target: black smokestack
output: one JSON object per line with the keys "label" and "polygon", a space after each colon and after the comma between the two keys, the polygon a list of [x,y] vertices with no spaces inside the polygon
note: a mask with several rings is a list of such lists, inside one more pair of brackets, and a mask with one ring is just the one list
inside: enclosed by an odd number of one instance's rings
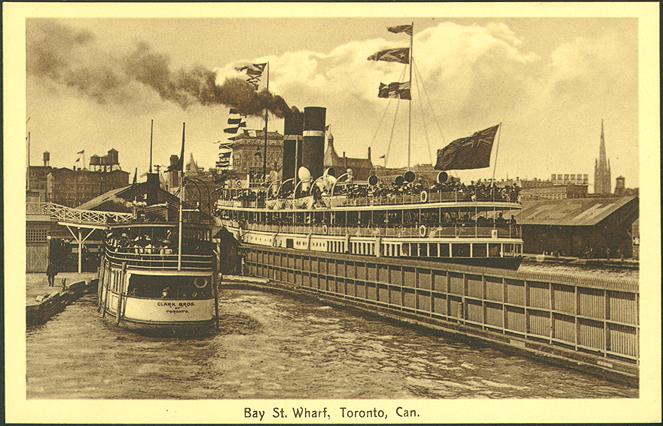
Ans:
{"label": "black smokestack", "polygon": [[308,168],[311,173],[312,180],[323,175],[324,151],[325,125],[326,121],[326,108],[322,107],[304,107],[304,120],[302,150],[302,165]]}
{"label": "black smokestack", "polygon": [[296,177],[297,171],[302,162],[302,141],[304,114],[298,111],[286,112],[284,118],[283,162],[282,171],[282,181]]}
{"label": "black smokestack", "polygon": [[35,19],[27,22],[27,73],[34,77],[71,88],[101,104],[126,102],[136,98],[137,85],[141,85],[154,91],[163,100],[174,103],[184,109],[193,105],[213,106],[222,105],[234,107],[247,115],[261,115],[266,108],[278,118],[290,109],[283,98],[265,91],[257,92],[243,79],[228,79],[221,83],[216,81],[216,72],[201,65],[188,69],[171,70],[170,59],[167,55],[154,51],[146,42],[139,42],[130,53],[122,55],[112,55],[100,49],[95,42],[93,34],[88,31],[77,30],[50,20]]}
{"label": "black smokestack", "polygon": [[159,173],[147,173],[147,205],[153,205],[158,203],[158,197],[160,186]]}

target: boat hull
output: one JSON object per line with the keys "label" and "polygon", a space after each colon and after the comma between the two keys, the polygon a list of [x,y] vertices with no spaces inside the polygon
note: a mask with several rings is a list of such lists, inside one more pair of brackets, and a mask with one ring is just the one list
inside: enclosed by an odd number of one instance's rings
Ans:
{"label": "boat hull", "polygon": [[216,324],[216,320],[172,322],[168,323],[160,322],[143,321],[127,319],[123,319],[118,323],[116,317],[109,312],[104,318],[108,323],[118,327],[123,328],[142,335],[150,336],[188,338],[209,336],[215,333],[217,329]]}

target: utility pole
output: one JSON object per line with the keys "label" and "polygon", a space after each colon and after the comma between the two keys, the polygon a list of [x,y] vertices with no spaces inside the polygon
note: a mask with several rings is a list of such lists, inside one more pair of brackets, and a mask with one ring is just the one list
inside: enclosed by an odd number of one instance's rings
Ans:
{"label": "utility pole", "polygon": [[413,46],[414,28],[414,24],[412,20],[411,27],[412,29],[410,37],[411,37],[410,43],[409,56],[409,75],[410,91],[410,95],[408,115],[408,146],[407,167],[409,171],[411,164],[411,129],[412,107],[413,102],[412,97],[412,79],[413,57]]}
{"label": "utility pole", "polygon": [[[268,136],[268,115],[269,109],[267,106],[265,109],[265,114],[264,121],[265,119],[264,134],[263,161],[262,172],[263,178],[263,182],[267,181],[266,180],[267,162]],[[267,62],[266,69],[267,73],[266,80],[266,90],[269,95],[269,62]]]}

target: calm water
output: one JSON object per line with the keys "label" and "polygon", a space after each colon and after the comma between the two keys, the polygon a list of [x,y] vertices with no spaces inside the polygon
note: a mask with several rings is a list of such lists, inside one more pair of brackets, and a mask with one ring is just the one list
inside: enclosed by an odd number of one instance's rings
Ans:
{"label": "calm water", "polygon": [[487,347],[476,346],[354,315],[343,310],[296,300],[273,294],[246,290],[223,290],[222,295],[222,332],[212,337],[195,340],[186,340],[142,337],[104,322],[97,316],[94,296],[87,296],[69,307],[46,324],[27,332],[27,398],[181,398],[185,399],[290,398],[311,399],[376,398],[598,398],[637,397],[637,389],[609,382],[575,371],[549,365],[519,356],[508,355]]}

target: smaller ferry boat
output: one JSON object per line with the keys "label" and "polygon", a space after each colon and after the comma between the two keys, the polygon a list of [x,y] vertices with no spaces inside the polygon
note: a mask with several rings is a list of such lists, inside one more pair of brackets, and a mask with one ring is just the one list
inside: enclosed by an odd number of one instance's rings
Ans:
{"label": "smaller ferry boat", "polygon": [[138,213],[133,222],[110,225],[105,239],[99,274],[98,309],[101,316],[119,326],[145,333],[187,336],[211,333],[218,327],[219,314],[217,286],[217,258],[209,224],[200,221],[188,220],[167,221],[168,215],[153,215],[156,206],[147,206],[148,214]]}
{"label": "smaller ferry boat", "polygon": [[[145,202],[139,201],[137,192],[132,205],[134,220],[117,224],[109,223],[103,246],[103,252],[99,269],[98,300],[98,310],[102,318],[108,319],[119,326],[146,333],[188,336],[206,334],[219,328],[218,290],[217,286],[219,249],[212,241],[212,222],[210,217],[203,214],[197,209],[184,208],[186,182],[183,164],[185,144],[185,122],[182,128],[182,146],[179,160],[171,170],[179,172],[180,191],[178,197],[166,193],[166,197],[160,196],[159,173],[152,173],[152,145],[153,125],[151,121],[150,158],[144,197]],[[160,202],[160,198],[166,198],[165,202]]]}

